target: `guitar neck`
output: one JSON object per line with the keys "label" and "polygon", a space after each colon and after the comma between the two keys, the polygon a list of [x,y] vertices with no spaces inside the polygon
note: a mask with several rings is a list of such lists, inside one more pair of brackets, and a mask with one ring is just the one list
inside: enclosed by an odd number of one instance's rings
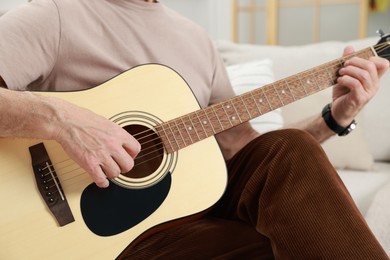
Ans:
{"label": "guitar neck", "polygon": [[156,129],[161,138],[168,153],[173,152],[199,141],[241,124],[259,116],[330,87],[334,85],[338,77],[338,72],[346,60],[355,56],[367,59],[376,55],[375,49],[369,47],[353,54],[324,64],[289,77],[264,86],[243,94],[205,108],[166,122],[156,127]]}

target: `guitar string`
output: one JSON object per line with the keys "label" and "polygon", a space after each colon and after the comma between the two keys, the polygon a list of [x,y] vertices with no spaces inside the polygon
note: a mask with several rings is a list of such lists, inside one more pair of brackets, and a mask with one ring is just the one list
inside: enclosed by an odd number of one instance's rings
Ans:
{"label": "guitar string", "polygon": [[[175,124],[174,128],[180,131],[185,129],[178,126],[179,125],[183,125],[184,127],[187,122],[191,126],[197,125],[196,126],[202,125],[200,121],[199,117],[196,113],[199,111],[194,111],[196,112],[191,113],[186,116],[190,118],[190,120],[182,120],[179,124]],[[238,104],[238,103],[242,104],[242,101],[246,101],[251,100],[260,96],[263,97],[263,95],[261,94],[257,94],[257,96],[252,95],[251,97],[244,97],[237,101],[235,100],[230,100],[226,102],[228,102],[232,105],[234,106]],[[224,108],[216,108],[218,109],[212,109],[214,110],[209,113],[205,109],[201,115],[201,116],[205,115],[208,119],[211,116],[218,118],[217,112],[223,112],[217,110],[221,110]],[[299,79],[294,81],[290,81],[291,86],[292,85],[302,79],[301,78]],[[268,87],[270,88],[274,87],[275,88],[276,87],[271,85],[277,85],[275,84],[279,82],[274,82],[273,84],[269,84]],[[340,68],[338,67],[342,64],[335,64],[337,65],[333,65],[333,69],[336,68]],[[268,91],[268,92],[272,92],[275,96],[275,90],[272,89]],[[191,119],[192,116],[192,119],[194,114],[195,116],[195,125],[194,123]],[[310,71],[306,71],[301,73],[302,74],[306,74],[307,76]],[[144,138],[150,137],[150,135],[148,135],[141,138],[137,140],[141,140]],[[141,132],[142,133],[136,134],[133,136],[136,137],[140,134],[145,134]],[[340,59],[332,62],[336,62],[340,63]],[[328,70],[325,65],[325,67],[326,68],[322,69],[322,73],[324,70]],[[169,128],[171,128],[169,124],[169,122],[166,122]],[[223,123],[225,124],[228,120],[225,119]],[[321,91],[321,86],[316,86],[320,89]],[[362,52],[363,52],[368,50],[362,50]],[[156,139],[153,139],[149,141],[153,141]],[[264,94],[267,94],[267,90],[266,91]],[[144,131],[146,132],[150,130],[151,129]],[[356,55],[358,54],[352,54],[353,55],[351,56]],[[225,117],[228,117],[227,113]],[[150,133],[154,135],[154,132]],[[185,142],[184,138],[182,138],[184,142]],[[203,121],[207,121],[209,120],[205,120]],[[281,102],[283,103],[282,99]],[[317,84],[318,85],[318,81]]]}
{"label": "guitar string", "polygon": [[[350,57],[357,56],[366,51],[368,49],[364,49],[360,51],[333,61],[328,62],[323,65],[318,66],[321,67],[326,67],[321,69],[319,72],[323,72],[329,68],[333,69],[337,68],[341,65],[340,62],[350,58]],[[378,44],[378,46],[373,46],[375,47],[377,52],[380,51],[381,47],[384,49],[389,47],[387,43],[381,43],[383,44]],[[144,132],[149,132],[149,129],[142,132],[138,133],[132,136],[136,137],[139,135],[146,133]],[[296,79],[289,82],[289,83],[293,85],[299,81],[300,81],[300,79]],[[311,71],[309,70],[302,72],[295,75],[296,78],[300,74],[306,74]],[[265,92],[264,94],[269,94],[270,92],[275,93],[275,91],[271,89],[272,90],[264,90],[269,92]],[[339,63],[338,64],[331,66],[327,66],[325,65],[333,63],[335,62]],[[214,114],[214,112],[222,112],[217,110],[209,114],[204,114],[207,116],[211,114]],[[275,82],[268,85],[270,89],[272,84],[273,85],[279,82]],[[139,141],[150,136],[146,136],[145,137],[138,139]],[[189,114],[188,116],[195,114],[197,111],[194,112]],[[251,97],[244,101],[252,100],[252,98]],[[192,123],[192,121],[185,121],[185,123],[189,123],[188,122]],[[228,100],[225,102],[231,101],[233,100]],[[242,103],[240,102],[236,102],[236,104],[238,103]],[[223,108],[219,108],[220,111]],[[235,105],[233,102],[233,106]],[[289,78],[285,79],[286,80]]]}
{"label": "guitar string", "polygon": [[[332,69],[339,68],[341,64],[340,63],[340,62],[350,58],[350,57],[357,56],[361,54],[366,51],[368,50],[366,49],[361,50],[361,51],[354,53],[350,55],[337,60],[331,61],[323,65],[320,65],[321,69],[322,70],[317,70],[317,73],[327,71],[328,69]],[[269,84],[263,87],[267,87],[270,89],[265,89],[265,92],[263,92],[265,95],[271,93],[275,94],[275,90],[273,88],[278,82],[280,85],[280,81],[277,81],[276,82]],[[309,70],[302,72],[295,75],[296,76],[295,77],[299,79],[291,80],[289,82],[292,86],[302,80],[299,77],[300,74],[308,75],[308,73],[314,74],[310,71],[312,70]],[[235,102],[234,98],[226,101],[226,102],[230,102],[233,106],[237,104],[242,103],[241,101],[246,101],[253,100],[253,98],[248,96],[246,100],[242,100],[242,99],[237,102]],[[223,108],[217,108],[217,110],[215,110],[210,113],[206,113],[208,112],[203,109],[204,114],[206,117],[211,115],[215,115],[216,112],[222,112]],[[380,51],[381,46],[384,46],[381,48],[385,49],[389,47],[388,43],[384,43],[377,46],[375,46],[377,52]],[[185,116],[190,117],[195,114],[195,118],[198,117],[195,113],[200,111],[195,111]],[[184,123],[190,123],[190,125],[193,123],[191,119],[187,121],[184,121]],[[144,132],[141,132],[132,136],[136,137],[141,134],[144,134]],[[325,66],[328,64],[335,63],[335,62],[339,63],[331,66]],[[281,81],[285,81],[290,78],[285,78],[287,79],[281,80]],[[264,95],[260,94],[261,95],[257,94],[258,95],[257,97],[261,96],[262,97]],[[149,130],[144,131],[148,133]],[[138,139],[142,141],[142,138]],[[146,136],[144,138],[148,137],[150,136]],[[232,101],[234,102],[236,103],[232,103]],[[311,69],[314,70],[315,68]],[[258,88],[261,89],[262,87]],[[197,121],[197,119],[194,120]],[[321,68],[324,67],[326,68]],[[277,86],[278,87],[281,85]]]}
{"label": "guitar string", "polygon": [[[337,60],[331,61],[323,65],[317,66],[322,69],[317,71],[322,72],[329,69],[330,68],[334,69],[335,68],[339,68],[341,64],[340,63],[342,61],[351,58],[349,57],[358,56],[368,50],[364,49],[360,51],[348,56],[341,58]],[[376,46],[374,48],[376,52],[380,52],[389,48],[389,44],[388,43],[384,43]],[[140,134],[144,134],[150,132],[151,132],[151,134],[146,136],[143,136],[140,140],[147,137],[150,137],[150,135],[155,135],[154,131],[150,129],[147,130],[136,134],[133,136],[139,136]],[[138,161],[146,156],[150,155],[152,153],[148,153],[143,155],[134,159],[136,160]],[[195,128],[196,126],[194,125],[201,125],[201,123],[194,123],[191,119],[191,123]],[[81,175],[85,175],[85,171],[82,171],[84,172],[80,174],[72,177],[71,179],[75,178]],[[304,74],[308,72],[310,72],[310,70],[296,74],[297,78],[299,74]],[[154,141],[160,138],[158,138],[157,136],[157,138],[150,140],[149,139],[146,143]],[[290,81],[291,84],[296,83],[301,79],[298,79],[294,81]],[[151,158],[149,158],[146,162],[153,159],[160,157],[160,154],[159,156]],[[339,63],[334,65],[330,66],[325,66],[328,64],[336,63],[334,62]],[[153,152],[163,150],[163,147],[160,148],[156,150],[153,150]],[[137,165],[139,165],[143,163],[146,163],[144,162],[146,161],[137,163]],[[149,147],[145,150],[152,149],[153,149],[153,147]],[[161,142],[155,146],[164,144]],[[390,56],[390,55],[385,55],[385,57]],[[81,167],[80,166],[79,168],[75,170],[81,169]],[[275,92],[272,90],[268,92]],[[72,159],[68,159],[64,161],[71,160]],[[253,98],[248,98],[248,100],[249,100]],[[211,112],[214,114],[215,112],[216,111]],[[190,114],[194,114],[196,112],[194,112]],[[74,165],[78,165],[75,162]],[[71,171],[67,173],[70,173],[74,171]],[[66,174],[65,172],[62,176]],[[223,108],[219,108],[220,110]]]}
{"label": "guitar string", "polygon": [[[335,62],[340,63],[343,59],[347,59],[349,58],[348,56],[334,61],[328,62],[331,63]],[[147,132],[151,132],[151,135],[155,134],[153,130],[147,129],[149,130],[144,131],[145,134]],[[201,125],[200,121],[199,123],[195,122],[195,124],[191,119],[191,123],[193,125]],[[380,44],[379,46],[375,46],[377,52],[379,49],[379,52],[381,48]],[[383,49],[385,49],[389,47],[387,43],[384,43],[383,46],[386,45],[386,46],[382,48]],[[350,56],[356,56],[360,54],[361,53],[355,53]],[[341,64],[337,64],[332,66],[333,67],[337,67],[337,69],[340,65]],[[148,140],[146,143],[153,141],[160,138],[155,138],[157,139]],[[134,135],[135,136],[139,136],[137,135],[144,134],[142,132],[139,133]],[[151,136],[149,135],[140,138],[140,140],[144,138]],[[327,64],[324,64],[325,68],[321,70],[327,70],[326,65]],[[138,157],[136,159],[138,158],[138,160],[142,159],[142,155],[141,157]],[[149,147],[146,149],[153,149],[153,147]],[[144,154],[144,156],[146,156],[150,154],[149,152],[148,154]],[[297,79],[294,83],[299,82],[298,81]],[[367,50],[365,50],[360,51],[363,52]],[[248,100],[251,99],[253,98],[248,98]],[[183,129],[179,129],[177,130],[181,130]],[[290,82],[292,85],[293,83]],[[304,73],[303,71],[302,74]],[[214,110],[213,113],[215,112]],[[186,121],[189,122],[190,122],[190,121]],[[220,109],[222,109],[221,107]],[[159,150],[161,150],[160,148]],[[207,117],[207,114],[206,115]]]}
{"label": "guitar string", "polygon": [[[64,183],[68,181],[76,178],[80,176],[84,176],[85,178],[89,178],[89,176],[84,170],[83,172],[72,177],[67,179],[63,179],[62,182]],[[156,158],[161,157],[159,154],[158,156],[150,158],[147,159],[149,160],[145,160],[139,163],[136,164],[139,165],[140,165]],[[161,148],[156,151],[158,151],[164,149],[162,148]],[[147,155],[149,155],[150,154],[145,154],[144,157]],[[82,168],[79,168],[75,170],[79,170]],[[63,177],[66,174],[62,174]],[[70,173],[73,171],[68,172]],[[51,186],[54,187],[54,186],[55,185]],[[140,157],[139,159],[141,159]],[[76,163],[75,165],[77,165]]]}
{"label": "guitar string", "polygon": [[[135,134],[134,137],[136,137],[141,134],[143,134],[147,132],[151,132],[151,134],[143,137],[138,140],[143,140],[141,139],[146,138],[155,133],[149,129],[145,131]],[[381,47],[381,45],[385,47],[382,47],[382,49],[385,49],[389,47],[387,43],[383,43],[383,44],[376,46],[375,47],[377,51],[379,50],[380,52]],[[340,63],[341,60],[343,60],[343,58],[342,58],[335,61],[332,61],[329,63],[336,62]],[[355,53],[350,56],[355,56],[360,55],[357,53]],[[332,67],[337,67],[337,69],[340,65],[341,64],[337,64]],[[146,142],[146,143],[156,140],[154,139],[153,139]],[[201,125],[201,123],[197,123],[197,122],[194,124]],[[190,122],[190,121],[184,121],[184,123],[186,123]],[[344,57],[344,59],[347,59],[350,57]],[[193,126],[193,121],[191,120],[191,126],[192,124]],[[204,114],[207,116],[211,114]],[[362,50],[362,52],[366,51],[367,50]],[[296,82],[292,81],[295,83],[299,80],[294,81]],[[248,100],[252,99],[253,98],[248,98]],[[213,113],[214,115],[214,112],[218,112],[214,110]],[[326,68],[322,70],[326,70],[328,68]],[[291,81],[289,82],[292,84],[293,84]],[[274,92],[272,89],[271,91],[274,93]],[[177,129],[180,130],[184,130],[182,129]],[[234,102],[233,105],[235,105]],[[270,85],[272,85],[271,83]],[[221,107],[220,109],[222,109]],[[192,112],[191,114],[193,114]]]}

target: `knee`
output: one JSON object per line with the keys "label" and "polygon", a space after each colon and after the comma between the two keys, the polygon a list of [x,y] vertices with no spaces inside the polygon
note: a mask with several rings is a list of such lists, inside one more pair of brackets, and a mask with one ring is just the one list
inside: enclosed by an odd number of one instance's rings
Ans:
{"label": "knee", "polygon": [[267,145],[269,150],[268,153],[269,158],[274,158],[278,164],[282,163],[303,164],[315,161],[318,163],[330,164],[328,158],[319,142],[312,136],[307,132],[302,130],[296,129],[284,129],[279,131],[270,132],[268,136],[263,136],[266,138],[262,139],[269,143],[265,145]]}
{"label": "knee", "polygon": [[284,129],[271,132],[264,135],[265,139],[270,141],[270,143],[274,143],[277,149],[281,149],[296,150],[303,152],[308,150],[313,151],[312,149],[322,151],[320,143],[311,135],[307,132],[303,130],[298,129],[294,129]]}

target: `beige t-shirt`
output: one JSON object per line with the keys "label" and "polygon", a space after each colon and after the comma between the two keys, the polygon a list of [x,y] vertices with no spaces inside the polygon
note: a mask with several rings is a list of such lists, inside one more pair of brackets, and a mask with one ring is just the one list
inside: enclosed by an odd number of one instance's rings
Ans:
{"label": "beige t-shirt", "polygon": [[137,65],[149,63],[159,63],[170,67],[179,73],[188,83],[202,107],[227,99],[234,95],[223,64],[207,35],[200,27],[160,3],[148,3],[141,0],[35,0],[11,11],[0,18],[0,74],[10,89],[19,90],[37,90],[52,91],[77,90],[96,86],[122,72]]}

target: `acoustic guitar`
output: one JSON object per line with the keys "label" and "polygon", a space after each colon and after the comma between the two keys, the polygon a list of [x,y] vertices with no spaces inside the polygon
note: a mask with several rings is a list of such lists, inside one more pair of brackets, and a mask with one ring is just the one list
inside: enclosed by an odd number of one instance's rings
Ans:
{"label": "acoustic guitar", "polygon": [[[114,259],[146,233],[174,221],[191,217],[208,209],[218,201],[223,194],[227,183],[227,175],[224,160],[215,139],[214,135],[278,108],[334,85],[343,62],[352,56],[358,56],[366,59],[377,55],[390,59],[390,37],[382,35],[378,44],[342,58],[327,63],[206,108],[201,109],[184,79],[173,70],[163,65],[152,64],[135,67],[94,88],[73,92],[38,92],[42,95],[58,97],[91,110],[113,121],[131,133],[141,144],[142,150],[136,159],[134,169],[112,180],[108,189],[99,189],[84,171],[68,157],[59,144],[54,141],[8,138],[0,138],[0,204],[2,208],[0,216],[0,259]],[[128,85],[132,87],[131,95],[127,95]]]}

